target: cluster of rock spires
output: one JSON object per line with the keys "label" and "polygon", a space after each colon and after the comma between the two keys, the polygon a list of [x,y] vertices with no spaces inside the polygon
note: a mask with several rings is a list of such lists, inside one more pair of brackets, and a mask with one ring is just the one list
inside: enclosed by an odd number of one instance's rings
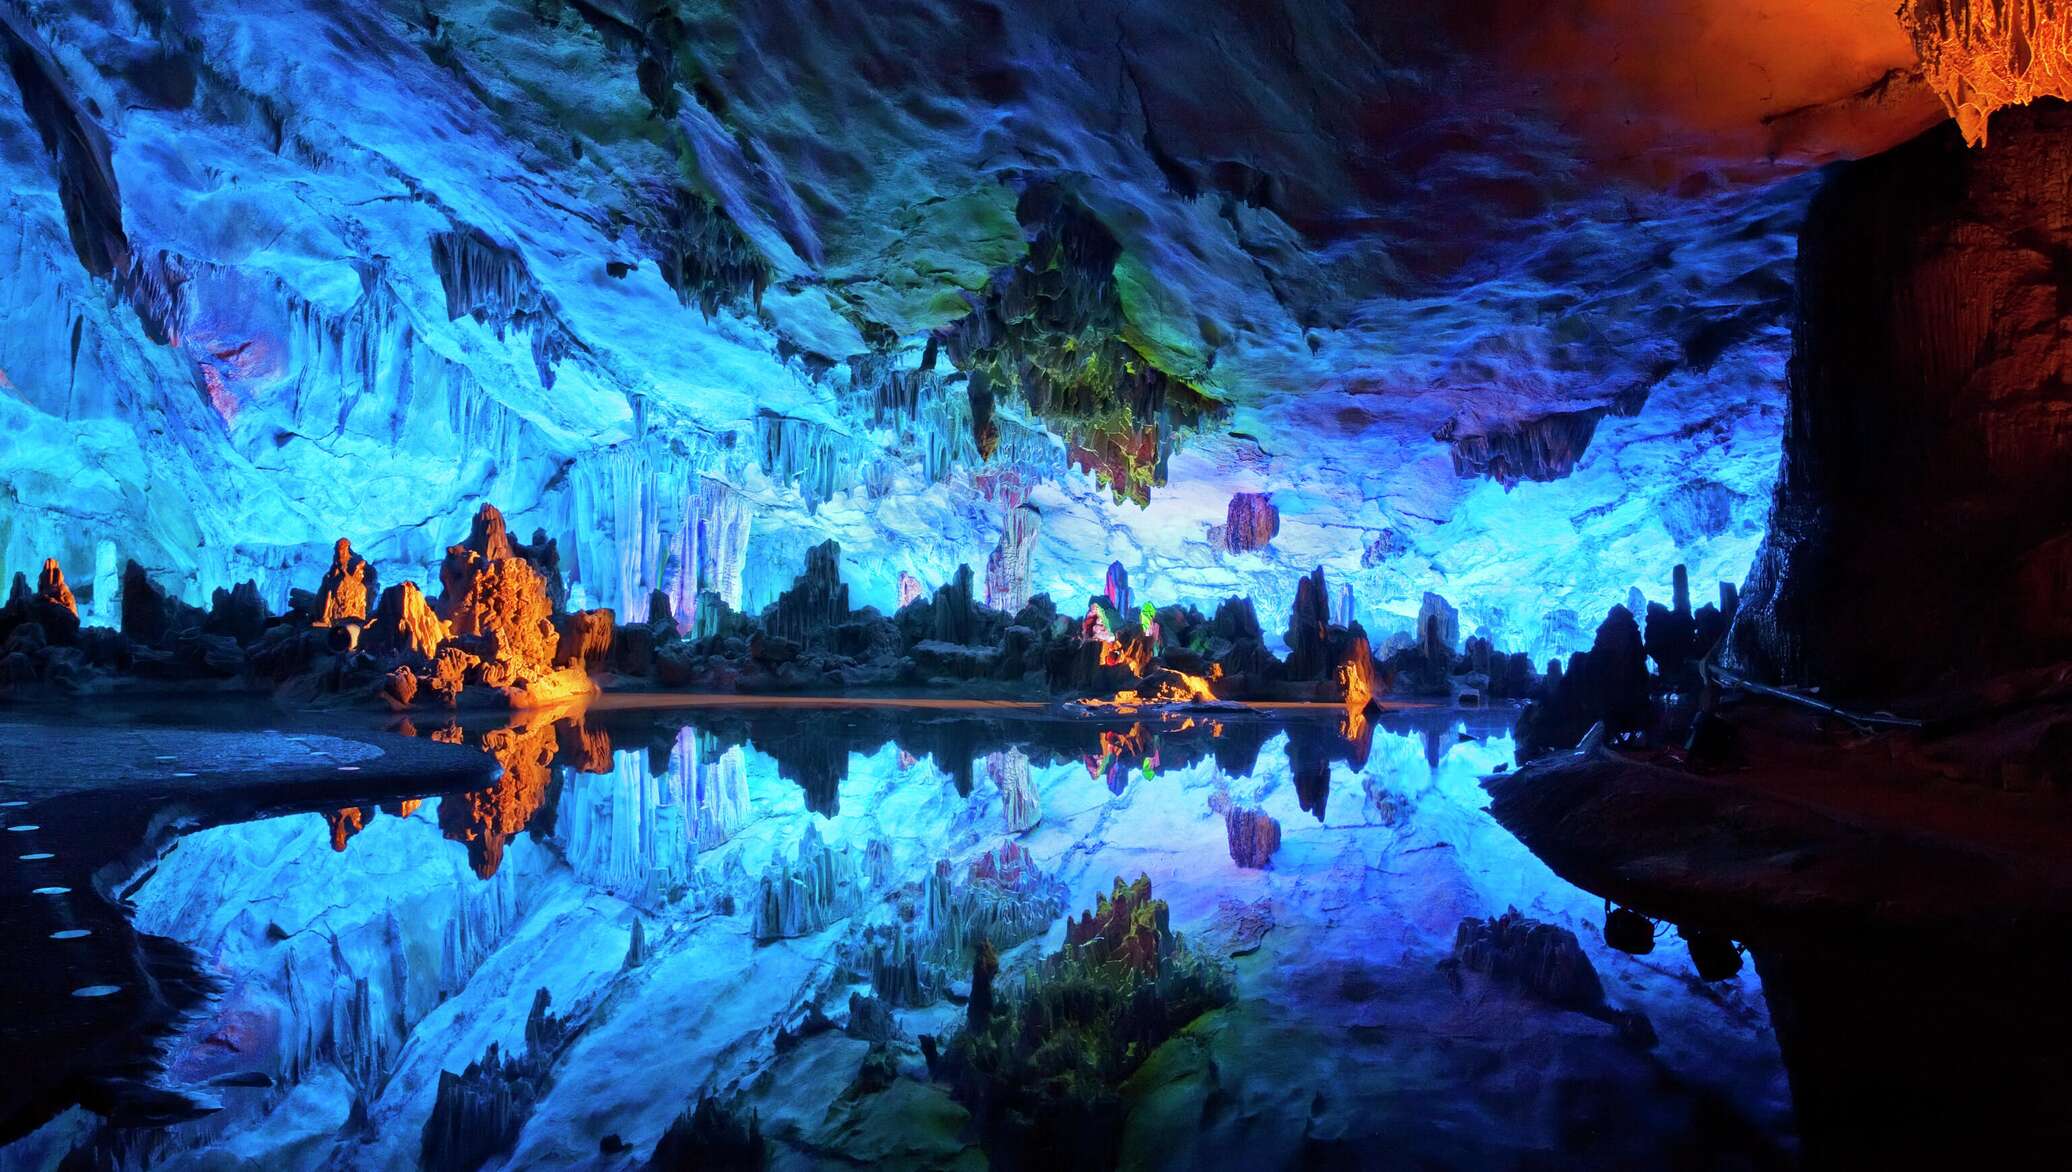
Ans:
{"label": "cluster of rock spires", "polygon": [[441,595],[434,601],[410,580],[381,589],[377,571],[342,538],[316,592],[292,590],[285,614],[268,614],[254,581],[216,591],[207,611],[164,594],[134,561],[123,572],[119,630],[81,626],[56,564],[46,564],[44,588],[31,597],[23,587],[0,623],[9,647],[24,658],[8,663],[8,679],[74,692],[111,691],[127,676],[154,681],[266,687],[297,703],[377,698],[400,710],[423,702],[452,706],[462,702],[536,708],[595,690],[579,661],[583,631],[580,623],[565,655],[563,595],[556,544],[538,533],[530,546],[512,541],[496,508],[483,505],[466,540],[450,548],[440,571]]}
{"label": "cluster of rock spires", "polygon": [[998,1167],[1113,1167],[1124,1113],[1119,1088],[1158,1046],[1204,1013],[1231,1002],[1231,976],[1217,962],[1193,950],[1169,929],[1166,903],[1154,898],[1147,876],[1132,883],[1116,878],[1112,896],[1100,897],[1094,910],[1067,922],[1067,942],[1012,988],[999,987],[1000,960],[989,942],[981,940],[975,950],[965,1028],[939,1050],[931,1037],[922,1039],[931,1074],[949,1084],[953,1095],[971,1111],[991,1162]]}
{"label": "cluster of rock spires", "polygon": [[[1599,723],[1610,738],[1661,734],[1665,709],[1656,700],[1663,696],[1691,697],[1701,689],[1699,665],[1726,638],[1739,605],[1738,593],[1731,583],[1720,583],[1720,602],[1692,609],[1687,569],[1679,565],[1674,571],[1671,604],[1645,603],[1645,632],[1628,605],[1613,606],[1597,630],[1591,650],[1572,654],[1565,669],[1559,661],[1550,662],[1545,676],[1531,691],[1532,699],[1520,717],[1517,733],[1520,761],[1576,745]],[[1652,675],[1647,665],[1651,658],[1657,667]]]}
{"label": "cluster of rock spires", "polygon": [[889,1007],[913,1008],[932,1004],[951,990],[981,943],[1000,954],[1044,933],[1065,910],[1066,890],[1060,881],[1038,868],[1026,851],[1010,839],[972,862],[958,878],[948,860],[940,860],[919,889],[898,892],[895,919],[869,927],[852,944],[844,964],[857,977],[871,981],[873,999]]}
{"label": "cluster of rock spires", "polygon": [[[122,575],[121,630],[82,626],[59,566],[47,561],[35,588],[20,574],[0,615],[0,688],[92,692],[125,687],[125,678],[268,689],[292,704],[375,702],[397,711],[463,706],[544,707],[604,688],[766,693],[894,688],[990,689],[1133,707],[1181,702],[1329,701],[1360,711],[1388,694],[1476,706],[1503,699],[1533,699],[1521,734],[1528,747],[1567,747],[1601,718],[1617,731],[1644,726],[1652,690],[1690,691],[1696,680],[1689,663],[1716,643],[1734,614],[1734,591],[1724,586],[1721,605],[1691,609],[1686,574],[1678,567],[1673,605],[1647,605],[1645,637],[1628,606],[1612,608],[1591,650],[1538,675],[1526,654],[1501,652],[1483,638],[1462,638],[1458,613],[1442,598],[1428,593],[1413,632],[1376,647],[1320,567],[1298,582],[1280,657],[1272,653],[1251,601],[1230,597],[1209,616],[1194,608],[1142,603],[1119,562],[1076,619],[1039,593],[1009,611],[986,604],[968,565],[929,596],[917,588],[894,615],[852,607],[834,541],[809,549],[802,573],[758,617],[737,612],[710,591],[698,595],[695,624],[684,630],[664,592],[652,592],[646,617],[629,624],[607,608],[570,611],[556,542],[537,532],[530,544],[514,541],[497,509],[485,503],[439,567],[436,599],[409,580],[382,587],[377,570],[342,538],[316,591],[293,590],[286,614],[269,615],[253,582],[217,591],[207,611],[166,596],[133,561]],[[1225,539],[1235,549],[1271,540],[1278,518],[1264,494],[1238,494]],[[1020,543],[1004,539],[988,572],[987,596],[1016,595],[1000,563],[1021,557]],[[1651,682],[1644,664],[1650,656],[1662,673]]]}

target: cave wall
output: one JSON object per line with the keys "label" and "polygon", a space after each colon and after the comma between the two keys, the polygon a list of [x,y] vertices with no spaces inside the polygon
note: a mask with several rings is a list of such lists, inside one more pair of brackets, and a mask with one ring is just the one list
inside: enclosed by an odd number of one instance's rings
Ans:
{"label": "cave wall", "polygon": [[1801,237],[1785,451],[1768,539],[1751,574],[1734,637],[1736,656],[1761,675],[1868,696],[1886,696],[2056,661],[2072,651],[2072,399],[2066,380],[2072,350],[2072,107],[2051,101],[1996,114],[1990,147],[1969,149],[1955,124],[1945,124],[1888,153],[1834,169],[1812,204]]}
{"label": "cave wall", "polygon": [[[1821,0],[1820,50],[1731,21],[1726,0],[1701,6],[1727,40],[1687,38],[1643,0],[1582,3],[1631,71],[1610,89],[1542,34],[1571,15],[1521,4],[1141,3],[1089,20],[1068,6],[964,3],[680,5],[308,0],[258,9],[230,0],[0,0],[0,210],[0,576],[59,557],[93,613],[130,557],[190,601],[250,577],[273,606],[320,575],[340,534],[397,579],[425,578],[483,500],[561,542],[573,590],[589,604],[639,610],[652,587],[686,600],[706,573],[755,606],[790,582],[807,547],[838,539],[858,602],[892,607],[902,573],[932,588],[987,559],[1021,501],[1043,510],[1028,585],[1065,600],[1094,591],[1115,559],[1157,600],[1203,605],[1239,592],[1284,615],[1296,577],[1318,564],[1352,588],[1376,638],[1407,630],[1428,590],[1506,645],[1561,655],[1634,585],[1656,592],[1679,560],[1699,579],[1740,575],[1759,538],[1779,434],[1792,248],[1812,162],[1881,145],[1890,129],[1807,139],[1765,109],[1846,111],[1908,52],[1889,13]],[[1141,432],[1135,403],[1000,389],[990,423],[941,331],[1006,306],[1050,218],[1022,215],[1021,196],[1038,186],[1065,193],[1107,264],[1069,266],[1071,352],[1100,356],[1084,385],[1195,386],[1220,409],[1198,433]],[[1267,549],[1233,550],[1217,539],[1232,492],[1268,496],[1282,523]],[[1609,132],[1690,79],[1701,89],[1625,136]],[[1083,463],[1153,474],[1120,503]],[[1904,123],[1921,103],[1872,103]]]}

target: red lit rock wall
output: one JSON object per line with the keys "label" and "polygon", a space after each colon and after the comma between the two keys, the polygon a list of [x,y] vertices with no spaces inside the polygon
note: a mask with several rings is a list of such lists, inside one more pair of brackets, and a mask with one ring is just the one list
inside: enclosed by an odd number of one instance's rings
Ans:
{"label": "red lit rock wall", "polygon": [[1991,146],[1972,150],[1950,122],[1895,150],[1836,171],[1814,202],[1803,232],[1785,455],[1768,539],[1753,571],[1734,635],[1737,654],[1755,671],[1791,682],[1820,683],[1846,693],[1882,698],[2072,656],[2072,328],[2072,107],[2050,101],[1997,114]]}

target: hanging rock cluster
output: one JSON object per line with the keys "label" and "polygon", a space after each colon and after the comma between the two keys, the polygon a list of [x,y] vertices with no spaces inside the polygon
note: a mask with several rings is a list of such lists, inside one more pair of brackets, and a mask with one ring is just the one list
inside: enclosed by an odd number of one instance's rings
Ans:
{"label": "hanging rock cluster", "polygon": [[1179,431],[1193,429],[1220,413],[1220,404],[1155,366],[1123,338],[1125,319],[1113,269],[1122,252],[1109,230],[1059,188],[1041,184],[1030,187],[1020,199],[1016,215],[1033,236],[1026,259],[996,274],[970,312],[942,332],[943,352],[967,375],[974,439],[982,456],[998,444],[997,403],[1002,396],[1018,395],[1033,413],[1067,437],[1071,458],[1122,499],[1148,504],[1151,488],[1165,483],[1167,462]]}

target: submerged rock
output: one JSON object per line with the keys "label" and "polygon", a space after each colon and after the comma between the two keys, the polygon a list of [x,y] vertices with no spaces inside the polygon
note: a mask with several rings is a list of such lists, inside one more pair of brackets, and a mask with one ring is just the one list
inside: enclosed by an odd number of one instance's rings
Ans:
{"label": "submerged rock", "polygon": [[1260,810],[1234,807],[1225,814],[1228,845],[1232,860],[1240,867],[1256,869],[1266,867],[1281,843],[1281,828],[1279,822]]}
{"label": "submerged rock", "polygon": [[1460,971],[1479,973],[1558,1007],[1584,1011],[1602,1008],[1605,999],[1603,985],[1573,932],[1560,927],[1525,918],[1514,908],[1492,919],[1466,918],[1459,924],[1450,963]]}

